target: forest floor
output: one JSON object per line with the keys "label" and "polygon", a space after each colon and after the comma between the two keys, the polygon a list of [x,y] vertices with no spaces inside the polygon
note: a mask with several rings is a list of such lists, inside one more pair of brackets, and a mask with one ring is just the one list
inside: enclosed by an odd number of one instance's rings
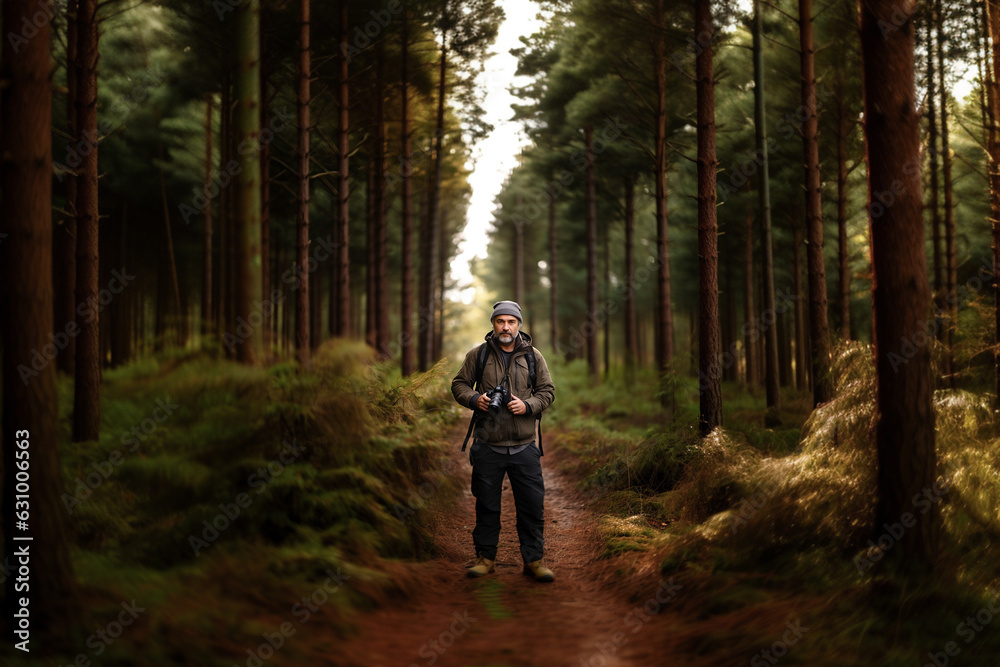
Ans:
{"label": "forest floor", "polygon": [[[598,517],[559,464],[566,455],[556,446],[549,446],[542,461],[546,493],[545,561],[556,573],[556,581],[543,585],[524,575],[515,526],[514,496],[505,478],[502,505],[502,528],[495,573],[479,579],[466,578],[464,568],[472,564],[471,532],[475,524],[474,499],[468,487],[471,471],[466,454],[458,454],[448,462],[449,473],[462,481],[465,490],[450,507],[436,509],[432,518],[439,555],[433,560],[412,566],[411,574],[419,579],[419,591],[408,599],[392,602],[373,612],[355,619],[358,634],[339,645],[329,664],[376,667],[382,665],[461,665],[465,666],[564,665],[604,666],[666,664],[666,654],[652,659],[646,643],[665,626],[678,620],[678,614],[671,610],[671,603],[684,589],[659,574],[658,563],[632,555],[627,580],[615,574],[618,559],[599,559],[602,540],[598,532]],[[685,664],[700,664],[688,657]]]}

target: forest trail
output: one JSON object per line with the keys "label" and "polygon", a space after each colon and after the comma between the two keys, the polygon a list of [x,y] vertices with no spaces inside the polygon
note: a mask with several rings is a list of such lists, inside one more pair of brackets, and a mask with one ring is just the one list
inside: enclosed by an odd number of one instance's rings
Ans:
{"label": "forest trail", "polygon": [[[432,518],[440,556],[432,561],[412,566],[423,582],[420,590],[410,597],[356,618],[358,634],[340,642],[327,664],[354,667],[449,665],[472,667],[541,666],[626,666],[651,664],[649,655],[656,652],[655,664],[664,664],[666,656],[641,645],[655,638],[649,625],[661,625],[671,613],[671,604],[656,602],[682,593],[661,578],[655,568],[641,559],[626,583],[636,590],[629,592],[614,573],[614,561],[598,559],[601,542],[597,527],[597,515],[588,509],[586,500],[573,489],[573,480],[558,471],[561,454],[557,446],[548,445],[542,463],[545,482],[545,561],[557,575],[554,583],[540,584],[523,574],[515,526],[514,500],[506,478],[504,484],[502,527],[495,574],[479,579],[466,578],[464,568],[472,563],[471,531],[475,524],[474,499],[468,487],[471,473],[467,455],[456,450],[448,465],[448,473],[459,479],[464,490],[451,507]],[[651,616],[641,609],[645,603],[655,613]]]}

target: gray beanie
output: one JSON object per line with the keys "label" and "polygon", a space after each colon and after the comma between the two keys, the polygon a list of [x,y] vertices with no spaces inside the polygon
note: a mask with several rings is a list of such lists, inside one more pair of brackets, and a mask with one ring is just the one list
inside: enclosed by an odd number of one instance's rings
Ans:
{"label": "gray beanie", "polygon": [[493,322],[498,315],[510,315],[516,317],[520,323],[523,323],[521,312],[521,309],[518,303],[514,301],[500,301],[495,304],[493,312],[491,316],[491,322]]}

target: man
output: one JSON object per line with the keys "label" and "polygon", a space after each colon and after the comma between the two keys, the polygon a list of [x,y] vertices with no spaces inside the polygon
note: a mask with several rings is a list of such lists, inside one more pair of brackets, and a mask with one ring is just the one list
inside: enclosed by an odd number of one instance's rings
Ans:
{"label": "man", "polygon": [[[470,461],[473,467],[471,489],[476,499],[476,526],[473,532],[476,561],[467,571],[469,577],[480,577],[494,572],[501,522],[501,494],[504,475],[508,475],[515,501],[517,529],[525,574],[541,582],[553,582],[554,574],[543,562],[543,510],[544,486],[540,461],[541,452],[535,442],[536,420],[554,399],[554,387],[545,361],[540,352],[532,347],[530,335],[519,331],[522,321],[520,305],[512,301],[501,301],[495,304],[491,319],[493,330],[485,336],[485,342],[470,351],[452,384],[453,395],[460,404],[476,411],[475,438],[470,451]],[[478,391],[476,387],[478,354],[482,345],[490,346]],[[529,375],[529,351],[534,353],[536,378],[533,387]],[[494,390],[501,386],[508,394]]]}

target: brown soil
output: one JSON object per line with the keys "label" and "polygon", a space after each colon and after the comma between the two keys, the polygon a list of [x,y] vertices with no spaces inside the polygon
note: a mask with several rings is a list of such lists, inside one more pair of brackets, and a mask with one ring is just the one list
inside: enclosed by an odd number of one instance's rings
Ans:
{"label": "brown soil", "polygon": [[[471,532],[475,522],[474,500],[468,488],[471,471],[466,454],[455,452],[449,472],[462,482],[464,491],[451,506],[432,517],[439,557],[429,562],[407,566],[407,574],[419,577],[420,588],[406,599],[385,604],[379,609],[354,619],[359,634],[337,644],[327,664],[342,666],[418,666],[431,665],[494,666],[557,665],[607,667],[671,663],[670,655],[663,652],[666,628],[680,620],[673,601],[662,604],[655,599],[666,600],[669,593],[651,555],[632,553],[613,559],[598,559],[601,542],[597,529],[597,516],[588,507],[588,501],[573,489],[573,480],[559,472],[561,455],[557,446],[549,445],[542,460],[546,491],[546,562],[556,573],[556,582],[540,584],[523,574],[516,532],[513,496],[505,479],[502,526],[496,573],[479,579],[466,578],[464,568],[472,563]],[[627,577],[619,576],[615,570],[627,570]],[[697,663],[688,656],[685,664]]]}

